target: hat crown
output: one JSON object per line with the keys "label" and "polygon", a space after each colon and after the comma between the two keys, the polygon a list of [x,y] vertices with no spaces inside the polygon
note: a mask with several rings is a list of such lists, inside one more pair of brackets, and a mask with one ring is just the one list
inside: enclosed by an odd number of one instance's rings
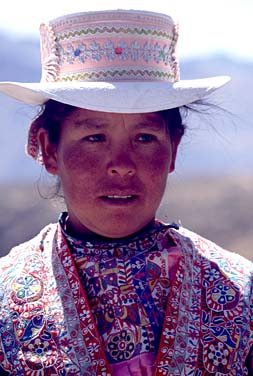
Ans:
{"label": "hat crown", "polygon": [[41,40],[42,82],[91,81],[163,81],[175,82],[179,80],[179,66],[175,51],[178,37],[178,26],[171,17],[163,14],[145,11],[127,10],[115,10],[113,11],[101,11],[77,13],[60,17],[40,26]]}

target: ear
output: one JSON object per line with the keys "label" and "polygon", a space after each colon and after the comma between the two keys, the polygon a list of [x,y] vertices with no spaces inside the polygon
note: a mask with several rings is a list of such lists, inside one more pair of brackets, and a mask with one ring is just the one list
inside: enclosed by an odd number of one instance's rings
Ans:
{"label": "ear", "polygon": [[171,139],[171,146],[172,150],[171,157],[171,162],[169,166],[169,173],[172,173],[175,169],[175,165],[177,153],[178,147],[180,143],[182,136],[183,135],[175,135],[173,139],[172,141]]}
{"label": "ear", "polygon": [[56,145],[52,144],[49,140],[48,133],[45,129],[41,128],[39,130],[37,135],[43,159],[44,164],[46,169],[48,173],[55,175],[57,175],[58,170],[57,155],[57,150]]}

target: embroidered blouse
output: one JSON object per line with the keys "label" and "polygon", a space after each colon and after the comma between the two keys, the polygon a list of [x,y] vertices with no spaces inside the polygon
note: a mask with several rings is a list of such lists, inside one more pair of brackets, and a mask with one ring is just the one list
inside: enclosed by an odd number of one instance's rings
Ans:
{"label": "embroidered blouse", "polygon": [[[170,286],[170,280],[174,279],[181,252],[171,238],[164,236],[170,227],[179,227],[175,225],[166,225],[156,220],[152,227],[135,235],[119,240],[108,240],[101,237],[100,241],[92,239],[77,239],[69,234],[67,227],[67,213],[62,213],[59,220],[62,230],[67,241],[77,266],[78,273],[88,299],[90,308],[94,316],[98,330],[103,342],[106,356],[113,369],[122,369],[122,365],[129,368],[134,363],[135,373],[141,375],[141,364],[150,365],[150,367],[154,364],[158,350]],[[162,243],[158,242],[163,239]]]}
{"label": "embroidered blouse", "polygon": [[[165,376],[252,375],[253,317],[253,264],[239,255],[226,251],[208,240],[184,228],[175,229],[163,224],[147,231],[111,247],[110,242],[102,242],[106,252],[101,251],[101,243],[86,241],[86,254],[79,252],[79,247],[71,247],[71,236],[67,241],[59,223],[48,225],[33,239],[12,249],[8,255],[0,260],[0,375],[19,376],[122,376]],[[80,246],[83,252],[83,241]]]}

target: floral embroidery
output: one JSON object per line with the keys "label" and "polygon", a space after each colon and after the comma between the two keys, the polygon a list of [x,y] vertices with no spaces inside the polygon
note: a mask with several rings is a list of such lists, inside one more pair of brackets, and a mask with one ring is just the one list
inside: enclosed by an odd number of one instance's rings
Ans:
{"label": "floral embroidery", "polygon": [[19,277],[13,281],[12,286],[13,291],[12,296],[13,301],[18,304],[22,304],[25,302],[30,302],[36,300],[42,295],[43,291],[43,285],[41,281],[37,278],[36,278],[31,275],[24,275]]}
{"label": "floral embroidery", "polygon": [[142,55],[145,62],[150,62],[152,60],[153,52],[152,46],[150,42],[146,42],[144,45],[143,51],[143,55]]}
{"label": "floral embroidery", "polygon": [[29,351],[30,349],[29,355],[31,359],[31,361],[37,361],[38,358],[41,362],[45,362],[47,358],[47,356],[50,356],[52,352],[49,348],[49,342],[45,341],[42,342],[40,339],[37,339],[33,342],[35,343],[30,343],[28,346]]}
{"label": "floral embroidery", "polygon": [[207,355],[208,358],[213,365],[212,370],[209,371],[212,372],[220,365],[227,366],[229,361],[229,352],[226,345],[224,343],[218,342],[219,343],[215,346],[214,344],[211,344],[208,352]]}
{"label": "floral embroidery", "polygon": [[154,61],[157,64],[162,63],[166,65],[170,65],[170,47],[165,44],[160,44],[157,42],[153,45],[149,42],[147,42],[142,46],[139,42],[135,41],[128,44],[124,41],[121,41],[116,44],[110,40],[106,40],[103,45],[94,41],[88,45],[83,43],[76,45],[70,43],[64,48],[60,43],[58,46],[58,50],[60,55],[60,59],[59,61],[61,65],[65,62],[72,65],[76,60],[84,64],[89,58],[91,61],[98,62],[103,58],[104,58],[112,62],[117,58],[124,61],[129,60],[136,62],[142,59],[146,62]]}
{"label": "floral embroidery", "polygon": [[218,270],[214,268],[213,269],[207,270],[205,271],[204,278],[211,282],[213,282],[215,280],[220,278],[220,274]]}
{"label": "floral embroidery", "polygon": [[214,301],[218,303],[216,304],[222,305],[235,300],[235,298],[236,292],[230,286],[224,285],[218,282],[212,290],[212,294],[211,294],[213,302]]}
{"label": "floral embroidery", "polygon": [[108,346],[110,353],[111,357],[114,359],[121,361],[129,359],[133,355],[134,347],[135,349],[133,335],[131,335],[128,331],[124,330],[119,333],[112,336],[108,339]]}

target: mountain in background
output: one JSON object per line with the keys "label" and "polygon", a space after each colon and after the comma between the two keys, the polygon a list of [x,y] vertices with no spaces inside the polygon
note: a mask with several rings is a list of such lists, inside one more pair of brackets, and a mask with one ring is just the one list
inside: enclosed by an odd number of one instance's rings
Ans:
{"label": "mountain in background", "polygon": [[[253,99],[252,95],[253,79],[253,62],[245,62],[235,61],[223,56],[213,56],[181,61],[181,79],[187,79],[221,75],[230,75],[233,79],[225,88],[221,89],[217,95],[212,97],[215,102],[226,109],[226,112],[215,108],[208,114],[201,114],[193,113],[186,120],[188,129],[180,148],[177,166],[177,175],[239,174],[252,174],[253,158]],[[41,168],[24,154],[24,146],[26,142],[27,129],[32,117],[36,115],[37,108],[30,107],[6,97],[0,93],[0,148],[1,152],[0,169],[0,182],[29,181],[36,181],[41,172]],[[40,55],[39,40],[26,40],[10,39],[6,34],[0,34],[1,45],[0,54],[0,81],[38,82],[40,78]]]}

